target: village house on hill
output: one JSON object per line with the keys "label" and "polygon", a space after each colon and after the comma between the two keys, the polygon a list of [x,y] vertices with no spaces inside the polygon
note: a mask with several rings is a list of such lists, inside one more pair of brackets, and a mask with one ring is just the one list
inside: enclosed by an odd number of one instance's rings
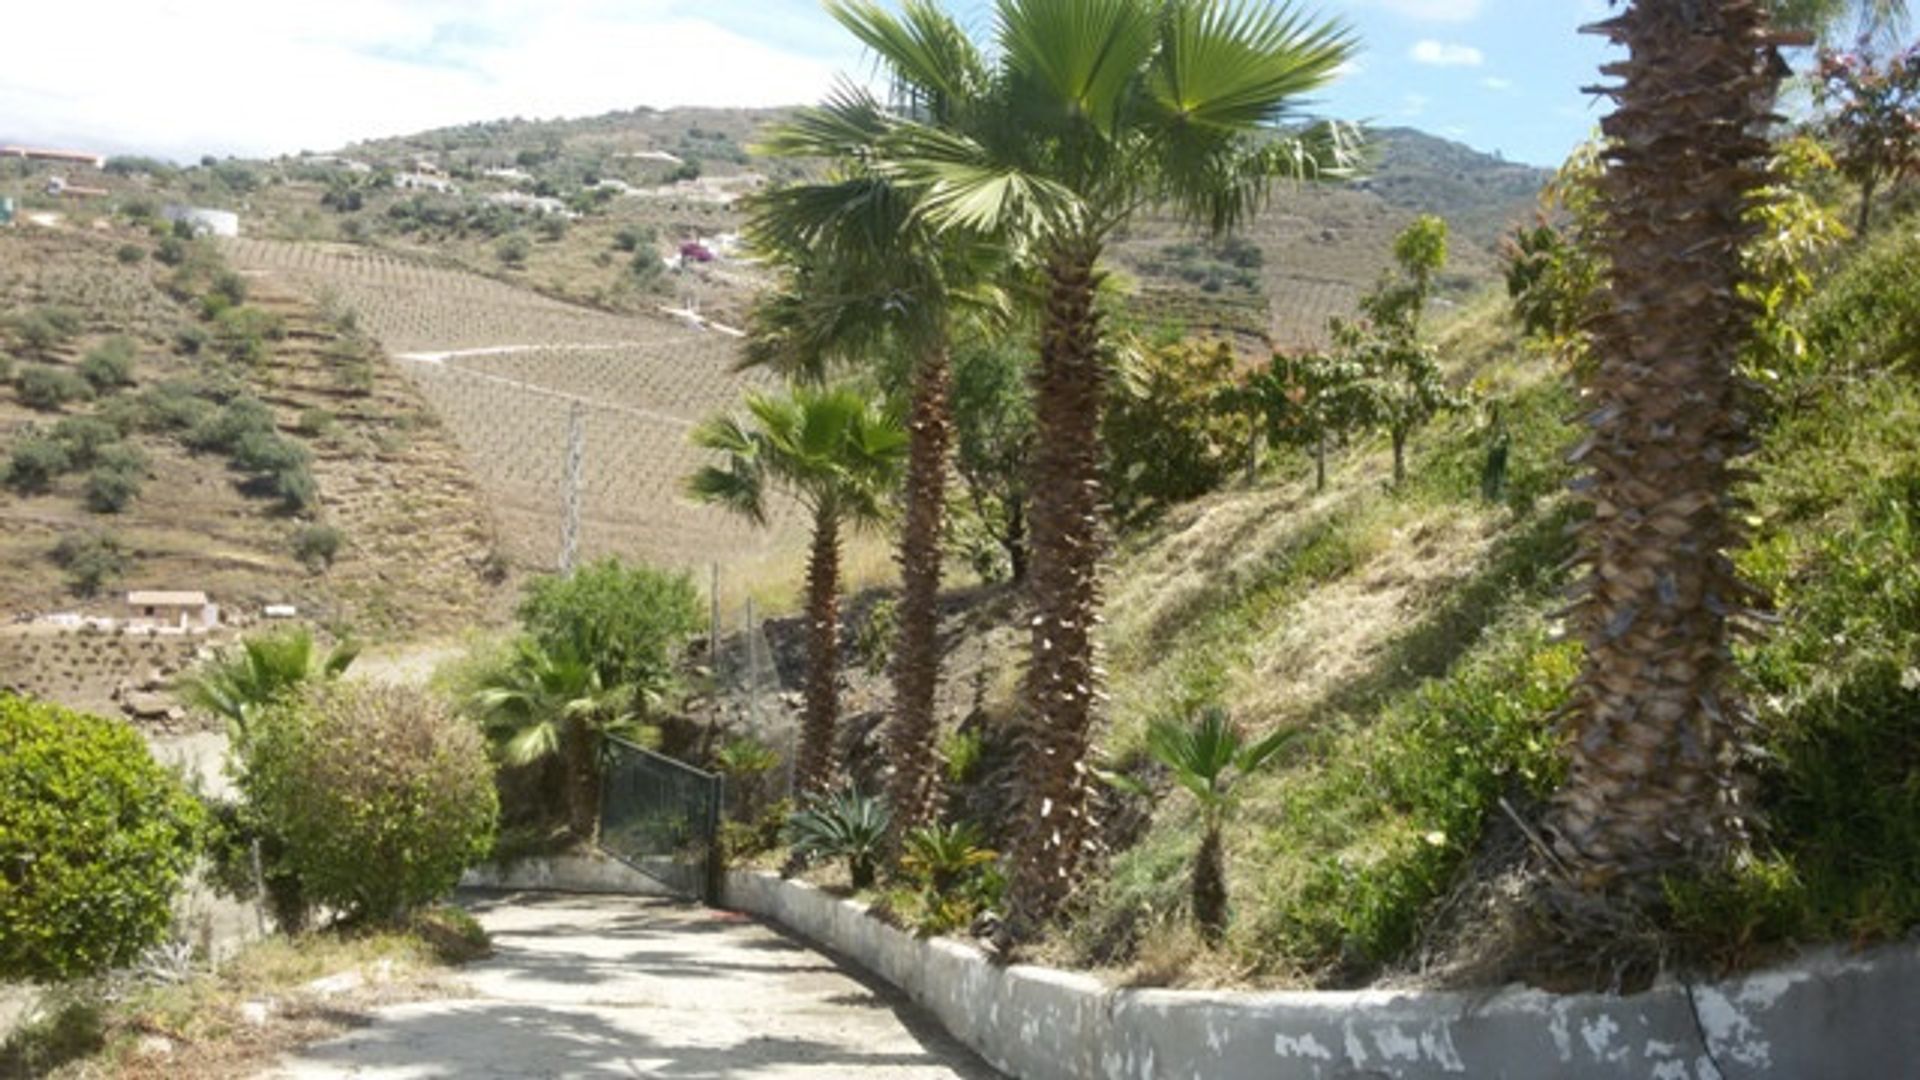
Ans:
{"label": "village house on hill", "polygon": [[127,592],[126,602],[127,612],[126,625],[133,629],[145,629],[189,631],[218,629],[220,621],[219,609],[203,591],[136,591]]}

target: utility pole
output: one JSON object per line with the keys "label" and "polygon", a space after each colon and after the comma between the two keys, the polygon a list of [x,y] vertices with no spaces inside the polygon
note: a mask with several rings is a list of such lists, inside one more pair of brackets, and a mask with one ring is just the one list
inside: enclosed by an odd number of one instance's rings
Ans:
{"label": "utility pole", "polygon": [[564,508],[561,543],[560,572],[564,575],[572,572],[577,564],[581,528],[585,443],[585,403],[575,402],[570,408],[568,441],[564,481]]}

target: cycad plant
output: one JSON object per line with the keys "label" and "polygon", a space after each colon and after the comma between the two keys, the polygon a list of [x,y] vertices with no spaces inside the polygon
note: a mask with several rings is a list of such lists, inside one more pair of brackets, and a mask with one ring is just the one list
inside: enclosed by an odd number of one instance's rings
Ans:
{"label": "cycad plant", "polygon": [[1308,18],[1289,8],[1224,0],[998,0],[992,54],[956,32],[927,41],[905,32],[875,4],[846,2],[835,9],[893,76],[921,89],[928,103],[894,119],[879,146],[875,166],[914,191],[917,215],[937,228],[1020,238],[1020,261],[1042,284],[1031,511],[1031,655],[1022,725],[1022,829],[1014,845],[1012,912],[1015,930],[1030,931],[1054,914],[1077,883],[1084,852],[1094,841],[1085,771],[1100,680],[1094,657],[1100,555],[1100,427],[1107,355],[1095,299],[1108,242],[1143,209],[1163,205],[1199,228],[1223,233],[1257,211],[1274,179],[1342,175],[1350,156],[1346,130],[1333,125],[1286,127],[1301,96],[1326,83],[1354,48],[1341,25]]}
{"label": "cycad plant", "polygon": [[243,747],[250,733],[251,720],[264,708],[316,681],[337,678],[358,657],[358,645],[343,642],[322,655],[311,632],[303,628],[249,637],[224,650],[178,683],[174,691],[185,705],[227,720],[235,748]]}
{"label": "cycad plant", "polygon": [[642,719],[650,704],[631,684],[607,684],[597,665],[566,650],[548,650],[529,638],[520,640],[507,663],[486,676],[470,702],[508,766],[525,766],[558,755],[563,762],[569,829],[579,840],[593,842],[598,832],[601,763],[607,739],[617,737],[644,744],[653,742],[656,733]]}
{"label": "cycad plant", "polygon": [[[1156,720],[1148,727],[1147,754],[1168,770],[1175,783],[1189,791],[1199,803],[1203,829],[1192,876],[1191,899],[1194,917],[1205,939],[1216,944],[1223,938],[1229,917],[1223,829],[1238,806],[1238,781],[1265,766],[1299,731],[1285,728],[1251,744],[1224,709],[1210,705],[1189,716]],[[1151,794],[1141,782],[1120,774],[1102,773],[1102,778],[1117,787],[1143,796]]]}
{"label": "cycad plant", "polygon": [[796,787],[801,794],[822,792],[831,785],[838,711],[840,557],[843,529],[874,526],[883,521],[905,451],[906,435],[896,417],[853,390],[799,387],[786,396],[754,395],[747,401],[749,420],[727,415],[710,420],[694,433],[696,445],[724,455],[724,462],[702,468],[688,480],[692,495],[764,525],[776,492],[796,498],[812,516],[812,539],[807,574],[808,665],[801,741],[796,768]]}

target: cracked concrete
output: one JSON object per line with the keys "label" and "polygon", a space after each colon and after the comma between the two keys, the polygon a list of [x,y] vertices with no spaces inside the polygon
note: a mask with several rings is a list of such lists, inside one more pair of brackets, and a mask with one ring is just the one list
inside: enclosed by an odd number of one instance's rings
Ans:
{"label": "cracked concrete", "polygon": [[467,904],[493,937],[497,955],[462,970],[469,997],[381,1009],[368,1027],[304,1049],[267,1075],[285,1080],[350,1077],[407,1080],[447,1077],[572,1077],[749,1078],[753,1080],[986,1080],[999,1076],[892,990],[749,918],[651,898],[520,893],[473,898]]}

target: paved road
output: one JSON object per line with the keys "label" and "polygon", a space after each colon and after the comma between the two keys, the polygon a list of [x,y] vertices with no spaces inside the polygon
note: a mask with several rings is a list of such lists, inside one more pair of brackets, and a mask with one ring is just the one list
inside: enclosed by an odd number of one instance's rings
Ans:
{"label": "paved road", "polygon": [[270,1075],[283,1080],[352,1077],[406,1080],[525,1077],[738,1078],[745,1080],[989,1080],[998,1076],[918,1012],[881,987],[789,937],[743,917],[650,899],[523,894],[478,898],[468,904],[493,936],[497,955],[464,970],[472,997],[382,1009],[372,1025],[302,1051]]}

